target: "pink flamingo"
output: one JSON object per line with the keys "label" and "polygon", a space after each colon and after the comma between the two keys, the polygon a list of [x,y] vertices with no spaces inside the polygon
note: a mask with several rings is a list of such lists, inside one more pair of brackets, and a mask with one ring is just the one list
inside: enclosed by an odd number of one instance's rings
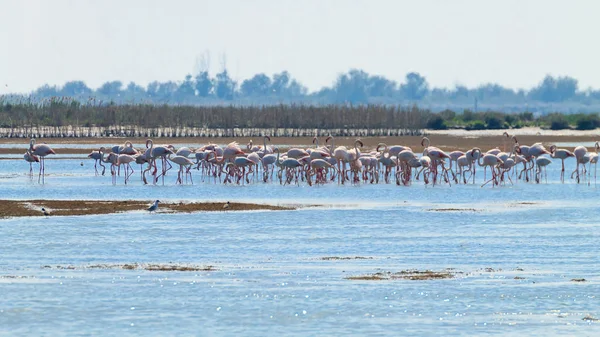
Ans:
{"label": "pink flamingo", "polygon": [[144,179],[143,172],[144,174],[143,165],[147,163],[148,163],[148,161],[146,157],[146,153],[141,153],[136,156],[135,155],[135,160],[136,164],[140,165],[140,170],[141,180],[144,181]]}
{"label": "pink flamingo", "polygon": [[130,164],[131,162],[135,162],[136,158],[131,155],[125,154],[119,154],[116,163],[117,167],[119,167],[122,165],[126,166],[125,167],[125,173],[124,182],[126,185],[131,175],[133,175],[134,171]]}
{"label": "pink flamingo", "polygon": [[565,171],[564,160],[570,157],[574,157],[575,156],[572,152],[565,149],[557,149],[556,145],[552,145],[550,148],[550,154],[552,158],[557,158],[561,160],[561,182],[565,183],[564,182],[564,175]]}
{"label": "pink flamingo", "polygon": [[105,173],[105,167],[102,163],[104,154],[103,155],[104,147],[103,147],[96,151],[92,151],[87,157],[95,160],[94,169],[95,167],[95,175],[98,176],[99,174],[97,167],[98,163],[102,168],[102,175],[106,174]]}
{"label": "pink flamingo", "polygon": [[118,154],[114,153],[110,152],[112,153],[109,153],[105,161],[106,162],[111,164],[110,168],[111,170],[111,174],[112,184],[114,185],[116,184],[117,176],[117,172],[114,167],[118,167]]}
{"label": "pink flamingo", "polygon": [[588,151],[587,150],[584,146],[578,146],[574,149],[573,153],[575,156],[577,164],[576,168],[571,175],[571,179],[576,173],[576,179],[578,184],[580,181],[580,176],[579,169],[581,163],[583,166],[583,170],[585,167],[586,162],[589,162],[589,156],[587,156]]}
{"label": "pink flamingo", "polygon": [[[588,176],[589,175],[591,175],[591,166],[593,163],[595,167],[594,174],[594,180],[596,185],[597,162],[598,163],[599,158],[598,151],[600,149],[600,145],[599,142],[595,142],[595,151],[594,153],[590,153],[589,158],[590,156],[589,164],[590,168]],[[589,181],[588,179],[588,186],[590,183],[591,178]]]}
{"label": "pink flamingo", "polygon": [[288,158],[280,162],[280,153],[278,148],[273,149],[277,153],[277,157],[275,163],[280,169],[278,173],[279,180],[281,185],[282,179],[283,170],[287,171],[286,172],[286,184],[291,183],[291,180],[295,178],[295,182],[298,183],[298,175],[297,168],[301,167],[302,165],[297,159],[293,158]]}
{"label": "pink flamingo", "polygon": [[497,167],[503,163],[502,160],[495,155],[491,154],[486,154],[484,155],[479,157],[478,162],[479,166],[485,166],[483,167],[489,166],[491,170],[492,174],[492,178],[480,186],[482,187],[484,186],[488,183],[493,181],[492,186],[498,185],[499,183],[497,179],[496,167]]}
{"label": "pink flamingo", "polygon": [[54,150],[51,149],[49,145],[44,144],[40,144],[36,145],[36,138],[31,138],[30,143],[29,152],[34,155],[39,157],[40,161],[40,170],[38,178],[38,184],[41,177],[42,183],[45,183],[45,178],[44,180],[45,172],[45,156],[52,154],[56,154]]}
{"label": "pink flamingo", "polygon": [[35,155],[29,152],[29,150],[28,149],[24,155],[24,160],[28,162],[30,165],[30,170],[29,175],[32,179],[33,175],[33,170],[32,163],[41,161],[38,159],[40,158]]}
{"label": "pink flamingo", "polygon": [[536,182],[539,183],[542,176],[545,175],[546,179],[546,184],[547,182],[547,177],[546,166],[547,166],[553,162],[548,158],[544,157],[540,157],[535,160],[536,164]]}
{"label": "pink flamingo", "polygon": [[177,178],[176,184],[183,184],[183,180],[182,178],[184,166],[186,167],[186,173],[185,171],[186,178],[186,182],[187,184],[188,175],[189,175],[191,183],[193,184],[192,176],[190,170],[191,168],[194,164],[194,162],[185,156],[180,155],[172,156],[172,153],[168,155],[168,159],[174,163],[179,165],[178,177]]}

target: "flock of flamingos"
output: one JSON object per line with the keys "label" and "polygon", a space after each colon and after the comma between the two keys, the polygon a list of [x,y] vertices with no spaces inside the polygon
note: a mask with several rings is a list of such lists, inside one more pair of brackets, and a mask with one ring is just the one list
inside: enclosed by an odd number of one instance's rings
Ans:
{"label": "flock of flamingos", "polygon": [[[547,150],[540,142],[529,146],[519,144],[516,137],[504,132],[503,137],[503,149],[495,148],[485,152],[476,147],[465,152],[455,151],[447,153],[432,145],[427,137],[423,137],[419,156],[410,147],[398,145],[390,146],[380,142],[374,151],[362,152],[363,142],[358,138],[350,149],[343,146],[335,146],[335,139],[330,136],[325,141],[325,146],[320,146],[317,137],[313,138],[313,146],[305,148],[292,148],[281,154],[278,148],[267,145],[271,138],[265,135],[262,146],[248,143],[245,152],[235,141],[223,148],[215,144],[208,144],[193,151],[187,147],[176,149],[171,145],[154,145],[153,141],[148,139],[143,150],[135,149],[131,142],[115,146],[108,151],[103,147],[90,153],[88,157],[95,160],[95,175],[104,175],[108,163],[114,185],[123,168],[124,184],[128,183],[135,171],[130,164],[140,164],[140,177],[144,184],[164,182],[165,177],[174,164],[179,167],[175,184],[193,183],[192,168],[201,171],[202,180],[212,178],[216,182],[243,184],[259,181],[269,182],[275,179],[281,184],[298,184],[305,181],[309,186],[331,182],[342,184],[393,182],[399,185],[409,185],[416,181],[422,181],[426,184],[475,184],[475,175],[477,167],[484,170],[484,180],[481,186],[490,185],[512,184],[520,179],[539,183],[543,179],[547,179],[546,167],[552,162],[551,158],[560,159],[562,167],[560,180],[564,183],[565,173],[564,160],[573,156],[577,165],[570,177],[578,182],[591,179],[591,165],[597,165],[599,144],[595,142],[595,152],[589,152],[584,146],[577,146],[573,152],[565,149],[558,149],[553,145]],[[56,153],[46,144],[36,144],[36,139],[32,139],[23,159],[30,163],[30,176],[33,172],[32,163],[39,162],[38,182],[44,182],[45,170],[45,157]],[[594,181],[596,175],[594,166]]]}

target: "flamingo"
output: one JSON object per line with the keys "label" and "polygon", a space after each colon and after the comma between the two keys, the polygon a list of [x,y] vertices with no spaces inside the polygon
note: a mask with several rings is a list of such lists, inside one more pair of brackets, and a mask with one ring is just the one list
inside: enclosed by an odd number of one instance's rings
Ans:
{"label": "flamingo", "polygon": [[574,157],[575,156],[572,152],[565,149],[558,149],[557,150],[556,145],[551,145],[550,148],[550,156],[553,158],[557,158],[561,160],[561,182],[565,183],[564,182],[564,175],[565,169],[564,164],[564,160],[570,157]]}
{"label": "flamingo", "polygon": [[[160,175],[156,176],[154,180],[154,185],[162,175],[162,181],[164,186],[164,177],[168,170],[172,168],[167,159],[168,155],[174,152],[166,146],[158,146],[154,147],[152,140],[148,139],[146,143],[147,148],[148,148],[146,152],[146,156],[152,164],[149,166],[154,166],[154,174],[157,170],[156,160],[160,157],[162,160],[162,171]],[[151,169],[149,167],[147,170]]]}
{"label": "flamingo", "polygon": [[312,185],[310,176],[315,175],[316,177],[316,183],[321,184],[325,183],[327,179],[326,180],[327,171],[330,169],[336,170],[335,166],[323,159],[313,159],[310,163],[310,170],[306,170],[306,176],[308,184]]}
{"label": "flamingo", "polygon": [[44,180],[45,172],[45,156],[52,154],[56,154],[54,150],[53,150],[46,144],[40,144],[36,145],[36,139],[32,138],[30,141],[29,153],[39,157],[40,161],[40,170],[38,178],[38,184],[41,177],[42,183],[45,183],[45,178]]}
{"label": "flamingo", "polygon": [[187,147],[182,147],[178,149],[177,150],[175,153],[176,156],[181,156],[186,157],[186,158],[190,156],[191,153],[193,153],[193,151]]}
{"label": "flamingo", "polygon": [[[353,182],[357,182],[358,173],[362,167],[362,163],[360,163],[358,159],[361,155],[360,149],[359,151],[358,145],[363,148],[364,144],[360,139],[356,139],[354,143],[354,148],[348,151],[345,159],[344,160],[349,163],[351,171],[354,175]],[[342,180],[346,179],[345,174]]]}
{"label": "flamingo", "polygon": [[336,160],[338,171],[339,173],[338,178],[338,182],[342,181],[343,184],[345,177],[346,171],[345,164],[345,160],[348,155],[348,149],[344,146],[335,147],[335,140],[333,136],[329,136],[325,139],[327,144],[330,139],[331,141],[330,152]]}
{"label": "flamingo", "polygon": [[192,176],[190,170],[195,163],[186,156],[181,155],[177,155],[173,156],[171,152],[168,156],[168,160],[178,165],[179,165],[179,169],[176,184],[183,184],[183,180],[182,178],[184,166],[187,168],[185,173],[186,177],[186,184],[188,176],[189,175],[191,183],[193,184]]}
{"label": "flamingo", "polygon": [[488,183],[493,181],[492,186],[497,185],[498,185],[497,176],[495,169],[498,165],[502,164],[502,160],[495,155],[491,154],[486,154],[484,155],[479,157],[478,162],[479,166],[485,166],[483,167],[489,166],[491,170],[492,174],[492,178],[488,181],[484,183],[481,187],[485,186]]}
{"label": "flamingo", "polygon": [[[482,156],[482,152],[480,148],[476,147],[465,153],[466,158],[469,162],[474,163]],[[473,184],[475,183],[476,169],[476,165],[471,165],[472,168]]]}
{"label": "flamingo", "polygon": [[411,150],[407,149],[402,151],[398,154],[396,160],[401,170],[396,172],[396,183],[399,184],[399,181],[402,180],[404,185],[408,185],[410,182],[412,174],[412,168],[421,167],[424,165],[421,162]]}
{"label": "flamingo", "polygon": [[278,148],[273,149],[277,153],[277,157],[275,163],[281,169],[278,173],[279,178],[281,184],[282,180],[282,171],[285,170],[286,172],[286,183],[283,185],[290,183],[295,176],[295,182],[298,183],[298,178],[296,168],[303,166],[297,159],[293,158],[288,158],[280,162],[280,153]]}
{"label": "flamingo", "polygon": [[30,165],[30,170],[29,175],[32,179],[33,175],[33,170],[32,163],[41,161],[40,160],[39,157],[29,152],[31,151],[27,150],[24,155],[24,160],[27,161]]}
{"label": "flamingo", "polygon": [[454,161],[456,168],[457,171],[458,169],[458,164],[457,162],[460,157],[465,155],[465,153],[461,151],[453,151],[448,154],[449,158],[449,168],[453,176],[456,183],[458,183],[458,179],[452,168],[453,167],[452,164]]}
{"label": "flamingo", "polygon": [[[588,174],[591,174],[591,166],[593,163],[595,168],[594,171],[594,180],[596,185],[597,162],[598,163],[599,158],[598,151],[600,149],[600,145],[599,142],[595,142],[595,151],[594,153],[590,153],[589,157],[590,157],[589,163],[590,169],[590,173]],[[590,183],[590,181],[588,181],[588,186]]]}
{"label": "flamingo", "polygon": [[100,149],[96,151],[92,151],[87,157],[95,160],[94,169],[95,167],[95,175],[97,176],[99,175],[97,167],[98,163],[102,168],[102,174],[104,177],[105,171],[105,167],[102,163],[104,154],[103,155],[104,149],[104,147],[101,147]]}
{"label": "flamingo", "polygon": [[571,179],[576,173],[576,179],[578,183],[580,182],[580,178],[579,169],[580,164],[583,164],[583,168],[585,169],[585,165],[589,160],[589,156],[587,156],[588,151],[587,150],[584,146],[578,146],[574,149],[573,153],[575,156],[577,164],[576,168],[571,175]]}
{"label": "flamingo", "polygon": [[[389,154],[386,157],[387,145],[384,143],[379,143],[376,149],[377,152],[380,152],[380,155],[378,159],[378,162],[382,164],[385,169],[384,174],[384,181],[389,184],[389,175],[391,174],[392,170],[396,165],[396,162],[392,160]],[[385,147],[381,150],[380,149],[381,147]]]}
{"label": "flamingo", "polygon": [[[535,160],[537,169],[536,170],[536,182],[539,183],[541,178],[544,173],[546,178],[546,184],[547,182],[547,177],[546,166],[547,166],[553,162],[548,158],[544,157],[540,157]],[[542,170],[543,168],[543,172],[542,174]]]}
{"label": "flamingo", "polygon": [[[255,164],[255,162],[246,157],[244,157],[240,156],[235,158],[233,163],[238,170],[241,169],[241,172],[238,172],[238,176],[237,183],[239,184],[240,179],[245,178],[247,183],[249,183],[248,175],[252,173],[253,173],[252,168]],[[248,168],[248,172],[246,174],[246,168]]]}
{"label": "flamingo", "polygon": [[130,164],[131,162],[135,162],[136,158],[131,155],[125,154],[119,154],[117,158],[116,164],[119,168],[122,165],[126,166],[125,167],[125,175],[124,182],[126,185],[131,175],[133,175],[134,171]]}

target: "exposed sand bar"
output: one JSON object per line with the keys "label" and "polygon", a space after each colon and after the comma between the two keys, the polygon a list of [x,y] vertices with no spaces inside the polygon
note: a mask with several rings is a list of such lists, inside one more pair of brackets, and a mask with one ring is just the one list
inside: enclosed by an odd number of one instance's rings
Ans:
{"label": "exposed sand bar", "polygon": [[[598,130],[586,131],[566,130],[554,131],[535,128],[523,128],[510,130],[488,130],[476,131],[454,130],[432,131],[428,130],[424,133],[430,138],[432,146],[436,146],[446,151],[460,150],[464,151],[476,147],[486,150],[497,147],[501,149],[506,143],[506,137],[502,137],[503,132],[507,131],[510,135],[516,135],[520,144],[529,145],[539,142],[548,145],[559,142],[574,143],[592,142],[600,139]],[[145,148],[146,138],[135,138],[105,137],[103,138],[43,138],[37,139],[38,144],[46,142],[59,154],[85,154],[97,149],[97,144],[112,145],[121,145],[127,140],[131,141],[137,149]],[[172,144],[176,147],[180,144],[192,144],[198,147],[211,143],[224,144],[237,141],[245,151],[246,145],[252,138],[254,145],[263,145],[262,137],[221,137],[217,138],[203,137],[188,137],[166,138],[154,138],[154,144]],[[363,152],[373,149],[382,141],[388,145],[402,145],[411,147],[416,153],[422,150],[421,142],[422,136],[391,136],[387,137],[360,137],[365,146]],[[272,137],[270,143],[281,147],[282,152],[292,146],[301,146],[306,147],[313,146],[312,137]],[[29,145],[28,139],[0,138],[0,144],[17,144],[23,142],[22,146],[12,148],[0,149],[0,154],[23,154]],[[335,146],[341,145],[351,147],[356,137],[335,137]],[[70,148],[61,148],[61,144],[90,144],[89,148],[76,149]],[[319,137],[320,145],[325,145],[325,137]]]}
{"label": "exposed sand bar", "polygon": [[[50,214],[50,216],[73,215],[90,215],[107,214],[132,211],[145,211],[149,206],[148,201],[131,200],[115,201],[81,200],[0,200],[0,218],[7,217],[38,216],[45,216],[40,208],[45,208]],[[296,208],[291,207],[263,204],[239,203],[232,202],[225,210],[223,202],[160,202],[159,209],[159,213],[170,213],[212,211],[237,211],[260,210],[291,210]]]}

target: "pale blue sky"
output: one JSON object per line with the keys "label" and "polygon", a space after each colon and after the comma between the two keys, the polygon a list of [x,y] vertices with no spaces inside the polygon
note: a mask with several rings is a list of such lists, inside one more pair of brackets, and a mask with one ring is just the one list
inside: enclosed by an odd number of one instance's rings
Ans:
{"label": "pale blue sky", "polygon": [[133,81],[145,85],[152,81],[180,80],[195,69],[198,57],[207,50],[211,53],[210,71],[214,74],[221,69],[220,55],[226,53],[227,67],[234,79],[242,80],[260,72],[270,74],[286,70],[312,91],[331,85],[339,74],[355,67],[401,82],[407,72],[416,71],[425,76],[431,85],[451,87],[459,83],[471,87],[488,82],[496,82],[511,88],[531,88],[547,74],[572,76],[580,80],[580,88],[600,87],[599,1],[505,0],[498,1],[472,0],[372,1],[346,0],[273,0],[269,1],[231,0],[180,1],[118,0],[0,0],[0,92],[28,92],[45,83],[61,85],[70,80],[83,80],[94,89],[109,80]]}

